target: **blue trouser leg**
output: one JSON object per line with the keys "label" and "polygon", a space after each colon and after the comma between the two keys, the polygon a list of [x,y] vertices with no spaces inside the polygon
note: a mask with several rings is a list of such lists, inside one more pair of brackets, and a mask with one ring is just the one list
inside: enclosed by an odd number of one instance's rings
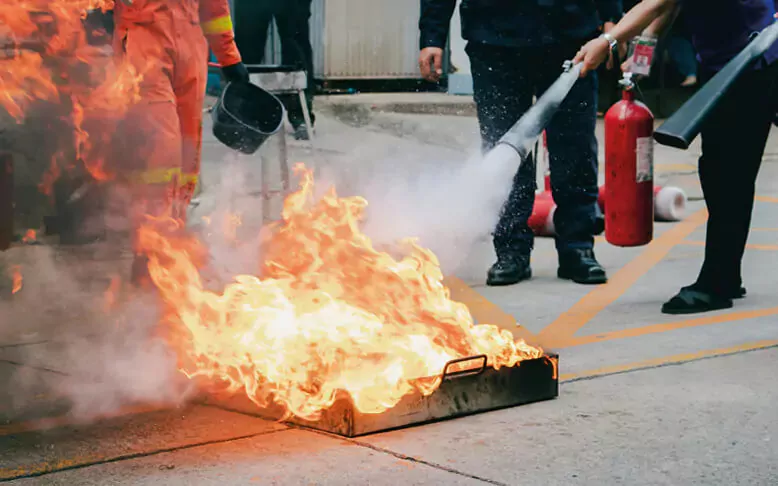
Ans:
{"label": "blue trouser leg", "polygon": [[[598,144],[595,133],[597,110],[598,81],[596,72],[591,72],[588,76],[577,81],[546,129],[549,155],[552,192],[557,208],[554,217],[557,250],[561,252],[572,249],[589,249],[593,247],[599,209],[597,204],[598,196]],[[556,74],[552,70],[547,78],[551,82],[556,79]]]}
{"label": "blue trouser leg", "polygon": [[[526,55],[525,50],[469,43],[467,49],[471,64],[474,93],[484,153],[488,151],[531,105],[534,85],[532,62]],[[533,209],[536,185],[534,160],[524,162],[515,176],[513,187],[508,200],[503,208],[501,217],[494,231],[494,246],[498,256],[529,255],[534,244],[534,235],[527,225],[527,220]]]}
{"label": "blue trouser leg", "polygon": [[692,76],[696,76],[697,72],[697,64],[695,52],[692,43],[687,38],[676,35],[669,38],[668,50],[671,58],[680,72],[685,77]]}
{"label": "blue trouser leg", "polygon": [[[599,209],[597,205],[598,190],[597,183],[597,142],[595,134],[598,82],[595,72],[577,82],[546,129],[547,133],[553,195],[558,208],[555,213],[556,241],[558,251],[592,248]],[[472,44],[467,47],[473,75],[474,92],[484,149],[488,150],[528,110],[533,94],[541,95],[561,74],[563,62],[573,56],[579,44],[564,46],[523,48],[518,49]],[[494,232],[494,246],[498,256],[528,255],[534,246],[533,234],[527,224],[533,208],[536,185],[534,159],[524,162],[515,177],[513,187]]]}

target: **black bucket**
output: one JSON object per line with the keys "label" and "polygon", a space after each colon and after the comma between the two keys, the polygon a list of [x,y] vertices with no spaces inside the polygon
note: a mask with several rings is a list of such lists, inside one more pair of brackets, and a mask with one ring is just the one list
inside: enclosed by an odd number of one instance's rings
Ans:
{"label": "black bucket", "polygon": [[248,83],[227,83],[212,111],[213,127],[213,133],[216,138],[227,146],[246,154],[253,154],[271,136],[277,133],[283,127],[284,115],[284,106],[278,98],[258,86]]}

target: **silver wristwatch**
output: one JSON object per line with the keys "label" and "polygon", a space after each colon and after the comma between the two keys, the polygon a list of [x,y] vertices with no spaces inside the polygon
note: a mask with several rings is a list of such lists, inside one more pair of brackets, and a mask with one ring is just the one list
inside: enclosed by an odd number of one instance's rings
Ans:
{"label": "silver wristwatch", "polygon": [[613,50],[617,47],[618,43],[618,42],[611,34],[607,33],[603,33],[600,37],[606,40],[609,44],[610,49]]}

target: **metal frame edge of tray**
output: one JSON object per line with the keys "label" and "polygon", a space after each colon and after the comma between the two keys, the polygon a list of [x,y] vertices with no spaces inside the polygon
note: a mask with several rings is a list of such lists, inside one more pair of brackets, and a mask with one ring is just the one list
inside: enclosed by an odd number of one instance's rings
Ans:
{"label": "metal frame edge of tray", "polygon": [[[559,394],[558,369],[559,356],[554,353],[547,353],[542,357],[520,361],[516,366],[497,369],[485,365],[476,370],[443,374],[444,378],[439,387],[427,397],[418,392],[407,395],[395,406],[381,413],[372,414],[359,412],[347,396],[340,396],[330,408],[322,412],[318,419],[310,421],[295,417],[285,419],[287,423],[351,438],[413,426],[425,424],[557,398]],[[226,399],[206,398],[206,402],[231,410],[276,420],[280,417],[277,411],[263,410],[243,395]],[[479,357],[468,357],[458,361],[474,361]]]}

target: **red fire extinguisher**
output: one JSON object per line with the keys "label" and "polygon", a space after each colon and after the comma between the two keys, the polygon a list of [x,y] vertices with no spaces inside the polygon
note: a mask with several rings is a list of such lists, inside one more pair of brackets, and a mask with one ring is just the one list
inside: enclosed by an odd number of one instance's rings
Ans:
{"label": "red fire extinguisher", "polygon": [[605,117],[605,193],[607,202],[605,216],[605,235],[608,242],[616,246],[626,247],[641,246],[649,243],[653,237],[654,204],[653,197],[653,115],[646,105],[635,99],[635,84],[630,73],[626,73],[620,83],[623,88],[623,99],[610,108]]}

